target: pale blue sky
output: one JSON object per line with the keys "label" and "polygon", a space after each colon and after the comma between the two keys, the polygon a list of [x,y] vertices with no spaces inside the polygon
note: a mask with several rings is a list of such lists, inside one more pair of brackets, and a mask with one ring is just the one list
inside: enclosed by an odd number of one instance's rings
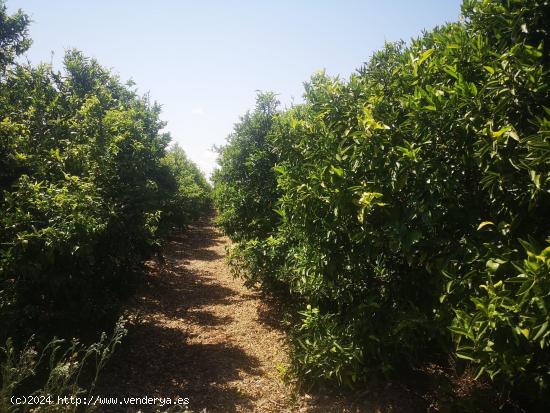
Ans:
{"label": "pale blue sky", "polygon": [[346,78],[387,41],[407,40],[434,26],[459,19],[461,0],[365,0],[361,1],[295,0],[264,1],[88,0],[7,0],[8,10],[23,9],[33,20],[30,30],[34,43],[27,55],[32,63],[49,62],[53,50],[56,67],[66,49],[74,47],[98,59],[102,65],[112,68],[124,80],[133,79],[141,92],[147,92],[163,106],[162,119],[168,122],[166,129],[196,163],[209,175],[215,165],[215,154],[210,151],[211,146],[223,144],[241,115],[254,106],[256,89],[275,91],[284,105],[301,101],[303,83],[317,70],[325,68],[328,74]]}

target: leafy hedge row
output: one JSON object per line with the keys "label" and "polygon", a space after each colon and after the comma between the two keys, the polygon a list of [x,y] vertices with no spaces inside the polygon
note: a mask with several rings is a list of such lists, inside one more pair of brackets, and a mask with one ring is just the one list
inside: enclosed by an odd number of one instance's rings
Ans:
{"label": "leafy hedge row", "polygon": [[220,169],[215,175],[215,200],[220,211],[220,224],[236,242],[232,257],[236,269],[252,283],[259,281],[268,289],[287,290],[293,319],[294,369],[304,378],[315,383],[335,380],[348,386],[364,380],[373,372],[389,373],[431,351],[447,350],[474,366],[481,375],[537,393],[547,391],[550,384],[549,318],[550,298],[550,160],[549,49],[550,5],[540,0],[466,0],[463,5],[463,20],[436,28],[409,44],[388,44],[346,82],[316,73],[305,86],[305,103],[277,113],[273,96],[260,96],[257,110],[243,118],[220,155]]}
{"label": "leafy hedge row", "polygon": [[16,331],[25,337],[27,330],[59,323],[60,331],[65,332],[72,326],[95,322],[111,314],[118,294],[128,287],[129,275],[138,264],[158,248],[162,234],[175,225],[184,225],[209,203],[209,186],[200,172],[186,157],[180,148],[166,149],[171,137],[161,131],[165,124],[159,120],[160,107],[150,102],[148,96],[139,96],[130,84],[125,84],[95,61],[76,51],[66,52],[63,72],[58,72],[46,65],[35,67],[13,63],[13,59],[30,47],[27,32],[28,18],[20,12],[12,16],[7,15],[5,5],[0,2],[0,307],[0,337]]}

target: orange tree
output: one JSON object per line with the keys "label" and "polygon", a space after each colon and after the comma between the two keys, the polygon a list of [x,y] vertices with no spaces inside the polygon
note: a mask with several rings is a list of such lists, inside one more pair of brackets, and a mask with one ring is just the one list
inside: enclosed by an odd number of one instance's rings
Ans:
{"label": "orange tree", "polygon": [[[276,154],[264,167],[275,172],[276,186],[278,218],[265,236],[254,235],[253,248],[232,227],[224,227],[246,252],[238,267],[250,282],[267,278],[283,285],[292,297],[289,311],[293,324],[294,371],[312,383],[336,382],[352,386],[375,373],[387,374],[434,351],[446,350],[497,382],[543,398],[550,382],[548,311],[550,303],[550,237],[549,128],[549,4],[543,1],[467,1],[463,4],[463,20],[434,29],[408,44],[388,44],[346,82],[317,73],[306,86],[304,103],[275,116],[266,145]],[[273,217],[272,209],[267,208],[239,214],[244,226]],[[237,206],[252,182],[247,177],[227,183]],[[221,167],[246,168],[230,150],[223,152]],[[232,218],[238,216],[221,202],[220,211]]]}
{"label": "orange tree", "polygon": [[162,132],[164,124],[160,119],[160,106],[137,94],[131,84],[124,84],[108,70],[76,51],[66,52],[63,71],[59,73],[46,64],[35,67],[13,63],[13,59],[30,45],[26,35],[28,18],[21,12],[9,17],[2,2],[0,8],[0,166],[0,321],[2,336],[16,332],[24,336],[30,332],[53,329],[59,334],[88,329],[96,323],[111,318],[116,312],[117,297],[127,289],[133,272],[160,244],[162,231],[180,223],[175,217],[197,214],[192,209],[203,206],[188,201],[193,195],[184,193],[183,182],[191,174],[205,192],[199,196],[208,197],[206,180],[188,160],[186,169],[172,167],[175,150],[167,155],[168,134]]}

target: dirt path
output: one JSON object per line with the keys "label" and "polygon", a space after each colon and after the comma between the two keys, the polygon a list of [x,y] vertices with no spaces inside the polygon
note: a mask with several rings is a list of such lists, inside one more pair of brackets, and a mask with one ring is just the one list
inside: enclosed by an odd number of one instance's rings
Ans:
{"label": "dirt path", "polygon": [[[97,393],[121,397],[188,397],[192,411],[223,412],[280,412],[289,411],[288,391],[278,374],[277,367],[286,361],[284,334],[270,315],[269,307],[261,301],[259,295],[242,286],[242,281],[233,279],[224,260],[225,248],[229,243],[207,220],[187,230],[183,235],[172,238],[165,251],[166,263],[162,266],[150,262],[151,273],[146,284],[128,304],[129,311],[135,319],[129,327],[129,333],[104,373]],[[120,411],[138,411],[135,406]]]}

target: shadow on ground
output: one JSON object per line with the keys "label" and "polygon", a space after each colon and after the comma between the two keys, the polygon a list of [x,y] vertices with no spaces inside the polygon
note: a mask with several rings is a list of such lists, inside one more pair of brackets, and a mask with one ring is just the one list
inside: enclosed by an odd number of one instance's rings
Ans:
{"label": "shadow on ground", "polygon": [[[222,386],[225,382],[238,380],[240,371],[253,372],[258,366],[258,361],[239,348],[223,344],[190,344],[186,342],[187,338],[180,330],[158,326],[153,323],[147,322],[131,326],[125,342],[119,349],[104,375],[106,379],[100,386],[97,392],[104,396],[133,397],[189,397],[190,407],[197,412],[206,407],[208,412],[235,412],[239,408],[251,409],[253,401],[235,391]],[[147,406],[141,406],[142,411],[154,411],[155,409],[147,410]],[[136,411],[127,407],[117,411]]]}
{"label": "shadow on ground", "polygon": [[[181,327],[182,323],[197,324],[209,328],[231,323],[232,317],[228,316],[221,317],[203,308],[213,304],[222,305],[239,300],[236,292],[217,283],[211,272],[187,268],[188,260],[210,261],[219,260],[224,257],[213,248],[223,243],[220,235],[210,226],[200,223],[186,231],[184,236],[172,236],[167,246],[165,264],[149,263],[150,274],[143,287],[128,305],[132,310],[132,320],[128,334],[103,373],[95,394],[110,397],[188,397],[192,411],[205,409],[209,412],[232,412],[253,409],[254,400],[223,384],[239,379],[239,373],[254,373],[259,367],[258,360],[241,349],[225,342],[217,344],[189,342],[190,336]],[[127,406],[116,409],[110,407],[104,411],[135,412],[137,407]],[[156,411],[155,407],[140,406],[142,412]]]}
{"label": "shadow on ground", "polygon": [[189,228],[185,232],[168,237],[168,244],[166,250],[167,255],[177,256],[178,261],[192,259],[207,261],[223,258],[222,254],[212,250],[213,247],[223,244],[222,236],[209,224],[207,219],[203,219],[193,226]]}

